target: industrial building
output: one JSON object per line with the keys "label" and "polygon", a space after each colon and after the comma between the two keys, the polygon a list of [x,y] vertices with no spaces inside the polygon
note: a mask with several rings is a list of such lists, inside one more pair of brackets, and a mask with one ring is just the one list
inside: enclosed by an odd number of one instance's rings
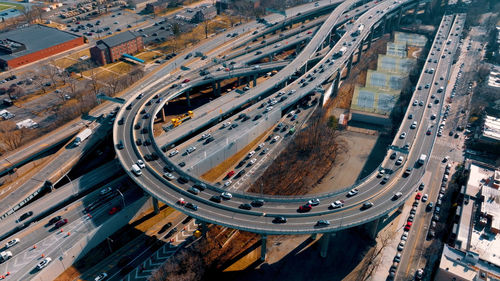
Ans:
{"label": "industrial building", "polygon": [[462,187],[452,230],[451,238],[456,240],[451,242],[451,246],[445,244],[435,280],[500,280],[500,241],[499,237],[500,231],[500,171],[494,167],[479,163],[468,162],[469,178],[466,186]]}
{"label": "industrial building", "polygon": [[71,49],[80,46],[84,44],[84,38],[74,34],[42,25],[31,25],[26,27],[6,32],[0,34],[0,68],[5,70],[19,67],[51,56]]}
{"label": "industrial building", "polygon": [[487,115],[486,115],[484,119],[484,121],[480,135],[478,141],[485,143],[492,144],[500,143],[500,118],[495,117]]}
{"label": "industrial building", "polygon": [[114,62],[120,59],[124,54],[128,54],[128,55],[136,53],[142,50],[144,47],[143,41],[141,36],[133,32],[129,31],[125,31],[116,35],[97,41],[95,46],[90,49],[91,57],[94,61],[102,65]]}
{"label": "industrial building", "polygon": [[199,23],[213,18],[217,15],[217,11],[215,7],[211,5],[201,5],[192,9],[187,9],[184,11],[179,13],[174,17],[177,19],[185,21],[191,23]]}

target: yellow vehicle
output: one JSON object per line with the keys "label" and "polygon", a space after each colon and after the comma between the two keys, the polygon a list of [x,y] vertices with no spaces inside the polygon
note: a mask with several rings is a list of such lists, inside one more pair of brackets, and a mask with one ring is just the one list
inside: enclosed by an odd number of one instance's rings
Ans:
{"label": "yellow vehicle", "polygon": [[175,118],[172,118],[171,120],[173,127],[176,127],[182,124],[182,122],[186,121],[187,120],[193,118],[194,115],[192,111],[188,111],[188,112]]}

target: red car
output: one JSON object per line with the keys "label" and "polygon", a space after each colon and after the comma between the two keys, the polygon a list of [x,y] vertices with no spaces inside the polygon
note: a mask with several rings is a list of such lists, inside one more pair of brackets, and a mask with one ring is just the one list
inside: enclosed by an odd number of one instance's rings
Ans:
{"label": "red car", "polygon": [[420,200],[422,196],[422,195],[420,192],[416,194],[415,199],[416,200]]}
{"label": "red car", "polygon": [[235,173],[235,171],[233,170],[229,172],[228,173],[226,176],[228,178],[232,177]]}
{"label": "red car", "polygon": [[182,83],[186,83],[190,82],[190,79],[184,79]]}
{"label": "red car", "polygon": [[308,31],[307,34],[312,34],[312,31]]}
{"label": "red car", "polygon": [[312,208],[313,207],[309,204],[304,204],[306,205],[303,205],[298,208],[298,212],[307,212],[311,210]]}
{"label": "red car", "polygon": [[412,223],[413,222],[407,222],[406,226],[404,228],[405,231],[409,231],[411,229]]}
{"label": "red car", "polygon": [[178,204],[183,206],[184,205],[187,203],[183,198],[179,198],[179,200],[177,202]]}
{"label": "red car", "polygon": [[429,128],[426,132],[426,135],[431,135],[431,131]]}
{"label": "red car", "polygon": [[118,212],[119,210],[120,212],[120,207],[118,206],[114,207],[109,211],[110,216],[111,215],[112,215]]}
{"label": "red car", "polygon": [[68,223],[68,220],[66,219],[63,219],[59,220],[59,221],[55,223],[55,227],[58,228]]}

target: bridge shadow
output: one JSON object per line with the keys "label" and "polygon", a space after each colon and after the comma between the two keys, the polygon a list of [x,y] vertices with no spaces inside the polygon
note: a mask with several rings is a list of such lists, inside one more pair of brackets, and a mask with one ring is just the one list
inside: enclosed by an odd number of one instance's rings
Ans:
{"label": "bridge shadow", "polygon": [[[294,248],[280,259],[276,261],[262,262],[258,260],[248,265],[245,269],[238,271],[231,271],[215,272],[206,276],[205,280],[236,280],[247,281],[254,280],[265,281],[286,280],[291,281],[314,280],[342,280],[356,268],[367,252],[372,245],[372,241],[364,237],[359,229],[351,229],[339,232],[331,238],[328,250],[328,255],[325,259],[320,257],[320,246],[319,239],[315,240],[308,238]],[[260,242],[226,264],[222,268],[222,270],[259,246]],[[279,255],[280,249],[276,249],[268,243],[268,247],[270,256]],[[278,246],[281,248],[286,246],[291,241],[287,241]]]}

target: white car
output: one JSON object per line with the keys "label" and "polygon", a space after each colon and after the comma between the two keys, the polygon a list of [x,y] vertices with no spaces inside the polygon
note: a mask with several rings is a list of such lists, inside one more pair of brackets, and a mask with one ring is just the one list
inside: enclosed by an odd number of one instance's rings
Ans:
{"label": "white car", "polygon": [[273,143],[278,141],[280,138],[280,136],[274,136],[271,142]]}
{"label": "white car", "polygon": [[172,157],[178,154],[180,152],[176,149],[174,150],[169,153],[169,157]]}
{"label": "white car", "polygon": [[225,199],[228,200],[232,198],[232,194],[228,192],[222,192],[220,196]]}
{"label": "white car", "polygon": [[196,148],[195,146],[190,146],[192,147],[189,147],[186,151],[188,154],[193,152],[197,149]]}
{"label": "white car", "polygon": [[265,143],[260,143],[262,144],[259,144],[258,148],[261,149],[265,146]]}
{"label": "white car", "polygon": [[349,197],[351,197],[357,194],[358,194],[359,190],[355,189],[353,189],[349,191],[347,195]]}
{"label": "white car", "polygon": [[203,134],[201,138],[203,140],[204,140],[210,137],[212,135],[209,133],[205,133],[207,134]]}
{"label": "white car", "polygon": [[422,198],[421,199],[422,202],[426,202],[428,199],[428,194],[424,194]]}
{"label": "white car", "polygon": [[223,123],[222,128],[226,128],[230,126],[231,124],[231,122],[225,122],[227,123]]}
{"label": "white car", "polygon": [[397,165],[401,165],[402,164],[404,160],[403,156],[400,156],[395,163]]}
{"label": "white car", "polygon": [[403,240],[403,241],[400,242],[397,249],[399,250],[397,251],[402,251],[404,248],[406,243],[407,242]]}
{"label": "white car", "polygon": [[408,237],[409,233],[408,231],[404,231],[401,237],[401,241],[402,240],[406,241]]}
{"label": "white car", "polygon": [[5,248],[7,249],[19,243],[20,241],[20,239],[18,238],[14,238],[14,239],[9,241],[5,244]]}
{"label": "white car", "polygon": [[39,270],[40,270],[46,267],[52,260],[50,257],[47,257],[45,258],[37,264],[36,268]]}
{"label": "white car", "polygon": [[273,106],[268,106],[267,108],[266,106],[265,112],[268,112],[272,110],[273,108]]}
{"label": "white car", "polygon": [[94,281],[101,281],[106,279],[108,275],[106,274],[108,273],[103,273],[99,274],[99,275],[95,277]]}
{"label": "white car", "polygon": [[415,121],[411,124],[410,128],[412,129],[415,129],[417,125],[417,121]]}
{"label": "white car", "polygon": [[254,152],[253,150],[249,152],[247,157],[249,158],[253,156],[255,154],[255,150]]}
{"label": "white car", "polygon": [[145,168],[145,165],[143,161],[141,160],[137,160],[136,165],[137,163],[137,166],[141,169]]}
{"label": "white car", "polygon": [[175,179],[176,178],[173,174],[169,173],[164,173],[164,175],[163,175],[166,179],[170,181]]}
{"label": "white car", "polygon": [[344,203],[343,201],[338,200],[330,204],[331,208],[334,209],[343,207]]}
{"label": "white car", "polygon": [[402,134],[401,132],[400,139],[404,139],[406,136],[406,132],[403,132]]}
{"label": "white car", "polygon": [[233,183],[231,182],[233,181],[229,180],[225,182],[224,185],[226,187],[231,185]]}
{"label": "white car", "polygon": [[250,160],[249,165],[250,166],[256,163],[257,159],[255,158],[254,158]]}
{"label": "white car", "polygon": [[313,206],[316,206],[320,204],[320,200],[317,198],[315,198],[310,200],[309,199],[308,204],[309,204]]}

